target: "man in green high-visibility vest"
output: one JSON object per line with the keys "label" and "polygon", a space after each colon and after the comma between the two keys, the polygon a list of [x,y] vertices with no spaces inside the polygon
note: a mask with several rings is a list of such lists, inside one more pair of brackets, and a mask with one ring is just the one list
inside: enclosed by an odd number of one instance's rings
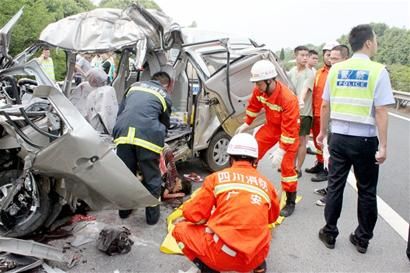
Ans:
{"label": "man in green high-visibility vest", "polygon": [[37,60],[40,64],[42,68],[49,78],[53,81],[55,81],[55,77],[54,66],[53,61],[50,55],[50,48],[46,47],[45,46],[42,50],[42,54],[37,58]]}
{"label": "man in green high-visibility vest", "polygon": [[326,224],[319,232],[319,237],[326,247],[333,249],[339,232],[337,226],[337,222],[341,214],[344,188],[352,165],[357,180],[358,196],[358,226],[350,236],[350,241],[360,253],[366,253],[369,241],[373,236],[373,232],[378,216],[376,199],[379,167],[386,159],[387,153],[387,136],[388,118],[387,105],[394,103],[391,85],[388,73],[383,65],[370,60],[377,52],[377,37],[369,24],[354,26],[349,35],[349,43],[354,53],[351,59],[333,65],[329,72],[323,95],[323,100],[321,108],[321,129],[316,141],[323,145],[323,140],[326,135],[329,119],[331,120],[331,139],[329,145],[330,156],[327,199],[324,213]]}

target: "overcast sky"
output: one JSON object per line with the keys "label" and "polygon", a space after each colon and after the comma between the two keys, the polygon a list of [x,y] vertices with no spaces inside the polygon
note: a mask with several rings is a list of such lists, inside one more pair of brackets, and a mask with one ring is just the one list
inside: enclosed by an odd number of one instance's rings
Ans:
{"label": "overcast sky", "polygon": [[253,0],[249,1],[207,0],[154,0],[170,17],[183,26],[190,25],[194,20],[197,24],[198,28],[231,33],[255,39],[258,43],[264,43],[274,50],[284,47],[294,47],[300,44],[311,43],[319,45],[327,41],[338,39],[342,34],[347,34],[353,26],[364,23],[376,22],[385,23],[391,26],[410,29],[410,0],[283,0]]}

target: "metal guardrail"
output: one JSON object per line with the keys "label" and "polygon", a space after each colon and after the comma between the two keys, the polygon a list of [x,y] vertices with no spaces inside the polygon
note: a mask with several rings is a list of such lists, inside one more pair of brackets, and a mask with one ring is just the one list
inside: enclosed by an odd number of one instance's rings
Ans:
{"label": "metal guardrail", "polygon": [[393,90],[393,94],[396,102],[396,109],[398,109],[401,107],[405,107],[409,104],[410,100],[410,92],[406,92]]}

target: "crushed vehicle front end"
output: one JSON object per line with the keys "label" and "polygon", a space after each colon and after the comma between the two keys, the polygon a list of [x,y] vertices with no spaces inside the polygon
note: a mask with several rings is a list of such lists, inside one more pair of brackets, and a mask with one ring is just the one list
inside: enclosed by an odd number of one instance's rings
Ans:
{"label": "crushed vehicle front end", "polygon": [[[0,235],[19,237],[33,232],[43,226],[50,226],[55,220],[61,210],[62,205],[67,204],[75,209],[78,199],[84,200],[91,209],[131,209],[158,204],[158,200],[149,193],[138,179],[115,154],[113,145],[92,128],[71,102],[67,98],[55,83],[49,79],[35,59],[29,60],[38,45],[34,45],[14,59],[7,55],[7,48],[2,49],[2,66],[0,72],[0,143],[1,150],[0,163]],[[10,42],[3,37],[9,37],[10,26],[6,26],[7,33],[1,33],[1,44],[8,46]],[[39,45],[49,44],[44,41],[40,41]],[[13,18],[14,23],[18,20]]]}

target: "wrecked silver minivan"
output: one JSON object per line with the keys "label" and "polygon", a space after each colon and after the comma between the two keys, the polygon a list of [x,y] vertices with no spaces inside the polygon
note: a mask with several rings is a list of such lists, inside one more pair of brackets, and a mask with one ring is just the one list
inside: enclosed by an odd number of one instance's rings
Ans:
{"label": "wrecked silver minivan", "polygon": [[[205,32],[190,28],[181,28],[162,12],[154,10],[145,10],[135,4],[123,11],[111,9],[98,9],[66,18],[50,25],[41,33],[40,40],[49,45],[69,50],[73,53],[115,50],[121,55],[116,77],[112,85],[116,90],[118,102],[122,100],[124,92],[133,82],[148,79],[156,72],[162,70],[168,72],[174,80],[174,87],[172,95],[173,107],[173,122],[166,140],[167,144],[171,146],[177,159],[183,160],[197,156],[201,157],[212,171],[219,170],[228,166],[227,145],[236,128],[243,122],[246,104],[251,94],[252,84],[249,80],[250,70],[255,62],[262,59],[270,59],[276,66],[281,80],[288,85],[287,77],[276,61],[276,56],[269,50],[249,39],[231,38],[225,35]],[[124,24],[121,29],[115,27],[125,17],[130,18],[135,24]],[[252,128],[261,124],[264,118],[263,113],[253,124]],[[146,35],[142,39],[137,36],[135,25]],[[133,57],[134,71],[129,70],[130,55]],[[65,93],[70,95],[70,87],[65,85]],[[72,78],[72,69],[70,69],[66,79]]]}
{"label": "wrecked silver minivan", "polygon": [[22,13],[22,9],[0,31],[1,56],[0,79],[0,236],[20,237],[31,233],[42,227],[50,227],[59,214],[63,206],[67,204],[74,210],[78,204],[77,200],[82,200],[93,209],[128,209],[156,205],[159,201],[153,197],[115,154],[113,145],[92,128],[76,108],[67,98],[56,84],[51,81],[35,59],[29,59],[39,45],[34,45],[15,58],[8,55],[8,46],[10,42],[10,31]]}
{"label": "wrecked silver minivan", "polygon": [[[157,71],[167,71],[175,82],[172,95],[173,107],[173,121],[165,142],[173,149],[176,159],[183,160],[197,156],[202,157],[211,170],[218,170],[228,165],[227,147],[230,137],[243,120],[247,101],[251,95],[252,85],[249,80],[250,70],[255,61],[268,58],[276,65],[281,81],[288,83],[287,77],[276,61],[276,56],[269,50],[248,39],[233,39],[223,35],[209,35],[194,29],[182,29],[170,18],[159,11],[145,9],[137,5],[132,5],[125,10],[111,9],[98,9],[65,18],[46,27],[40,35],[39,42],[13,59],[5,54],[7,61],[0,72],[1,90],[0,99],[3,103],[0,110],[0,146],[2,150],[0,176],[0,234],[11,236],[23,236],[43,226],[51,226],[64,204],[68,204],[75,208],[77,199],[84,200],[92,209],[111,208],[133,208],[146,206],[157,202],[113,152],[113,145],[92,128],[69,99],[77,89],[72,84],[76,53],[101,53],[113,50],[120,56],[115,78],[112,83],[119,103],[127,89],[134,82],[147,79]],[[67,76],[61,89],[49,79],[31,55],[43,45],[64,49],[67,54]],[[252,125],[256,126],[263,123],[264,117],[263,112]]]}

